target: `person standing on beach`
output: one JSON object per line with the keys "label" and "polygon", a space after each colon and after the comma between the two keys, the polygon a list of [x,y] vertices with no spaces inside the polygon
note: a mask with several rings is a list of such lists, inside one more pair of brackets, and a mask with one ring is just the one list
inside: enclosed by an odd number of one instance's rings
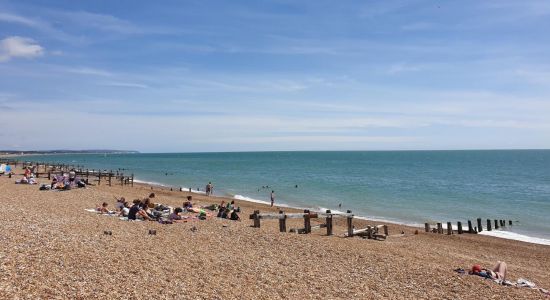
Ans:
{"label": "person standing on beach", "polygon": [[209,182],[206,187],[206,196],[208,196],[212,194],[213,190],[213,186],[211,182]]}
{"label": "person standing on beach", "polygon": [[271,207],[273,207],[275,199],[275,194],[273,190],[272,191],[270,196],[271,200]]}

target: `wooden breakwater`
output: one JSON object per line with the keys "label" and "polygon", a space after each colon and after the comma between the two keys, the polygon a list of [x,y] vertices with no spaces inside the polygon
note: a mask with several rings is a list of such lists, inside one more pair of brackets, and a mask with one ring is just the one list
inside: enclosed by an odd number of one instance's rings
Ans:
{"label": "wooden breakwater", "polygon": [[[327,209],[325,213],[317,212],[311,212],[305,209],[303,213],[286,213],[282,210],[277,213],[262,213],[258,210],[255,210],[249,217],[253,222],[253,227],[260,228],[261,224],[261,220],[270,219],[277,219],[279,222],[279,232],[287,232],[286,219],[303,219],[304,224],[304,228],[291,228],[288,232],[291,232],[305,234],[310,234],[314,230],[324,228],[326,229],[326,235],[329,236],[333,235],[333,218],[346,218],[346,223],[347,231],[345,235],[347,237],[359,236],[371,239],[385,239],[388,235],[388,226],[386,225],[371,226],[361,229],[355,229],[353,225],[354,214],[349,210],[345,213],[333,213]],[[311,224],[311,219],[323,218],[324,217],[325,223],[313,226]]]}
{"label": "wooden breakwater", "polygon": [[51,180],[54,176],[68,174],[73,171],[76,177],[80,177],[84,181],[89,184],[95,182],[98,186],[102,183],[112,186],[113,183],[123,185],[121,186],[128,185],[133,186],[134,182],[134,174],[126,175],[120,171],[93,169],[86,169],[82,166],[78,165],[30,161],[22,161],[10,159],[0,159],[0,163],[12,166],[14,172],[19,166],[22,170],[29,168],[36,178],[43,177]]}
{"label": "wooden breakwater", "polygon": [[[483,231],[483,225],[482,218],[477,218],[477,226],[474,226],[471,220],[467,220],[467,231],[465,228],[466,224],[461,224],[463,223],[459,221],[455,223],[457,224],[456,230],[453,229],[452,222],[447,222],[445,230],[443,227],[443,223],[425,223],[425,232],[430,232],[434,233],[443,234],[446,232],[447,235],[451,235],[455,233],[460,234],[467,233],[472,234],[476,234]],[[505,219],[486,219],[486,226],[485,230],[489,231],[493,231],[493,222],[494,224],[494,229],[504,228],[508,225],[509,226],[513,226],[513,221],[509,219],[507,223]],[[432,229],[432,225],[434,226]]]}

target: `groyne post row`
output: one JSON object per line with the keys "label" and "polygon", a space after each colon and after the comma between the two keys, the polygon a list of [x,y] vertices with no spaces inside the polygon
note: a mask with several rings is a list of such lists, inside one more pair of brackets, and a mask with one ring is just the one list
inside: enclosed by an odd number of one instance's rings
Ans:
{"label": "groyne post row", "polygon": [[[346,218],[347,230],[345,236],[349,237],[360,236],[371,239],[385,239],[389,234],[387,225],[369,226],[363,229],[355,229],[353,225],[353,220],[354,216],[350,210],[345,213],[336,214],[327,209],[325,213],[315,213],[305,209],[303,213],[285,213],[282,209],[277,213],[262,213],[258,210],[255,210],[249,217],[253,222],[253,228],[260,228],[262,219],[277,219],[279,222],[279,232],[287,232],[287,219],[303,219],[304,223],[304,228],[291,228],[289,232],[308,234],[317,229],[326,228],[326,235],[329,236],[333,235],[333,218],[338,217],[342,217]],[[325,223],[313,226],[311,224],[311,219],[323,218],[325,218]],[[379,233],[382,228],[383,233]]]}
{"label": "groyne post row", "polygon": [[[475,234],[483,231],[482,223],[482,219],[478,217],[477,222],[477,227],[473,227],[471,220],[468,220],[468,229],[465,233]],[[494,228],[499,230],[499,227],[506,227],[506,220],[501,220],[493,219],[495,220],[487,219],[487,224],[486,231],[492,231],[492,225],[494,221]],[[432,229],[430,223],[425,223],[425,232],[431,232],[441,234],[445,233],[444,232],[442,223],[435,223],[436,227]],[[456,232],[459,234],[463,234],[465,232],[462,226],[462,222],[458,221],[457,224],[457,228]],[[451,235],[455,232],[453,229],[451,222],[447,222],[447,235]],[[513,223],[512,220],[508,220],[508,225],[512,227]]]}
{"label": "groyne post row", "polygon": [[[127,185],[133,186],[134,182],[134,176],[133,172],[130,176],[126,176],[122,173],[104,170],[86,169],[79,165],[56,164],[41,162],[22,162],[15,160],[0,159],[0,163],[7,164],[15,167],[16,169],[19,164],[23,169],[28,167],[32,169],[35,177],[38,178],[42,175],[50,180],[52,179],[52,175],[62,175],[71,171],[74,171],[76,176],[80,176],[87,183],[89,183],[90,177],[99,185],[101,184],[101,179],[106,180],[109,186],[112,186],[113,180],[118,181],[122,186]],[[40,172],[41,168],[45,171]]]}

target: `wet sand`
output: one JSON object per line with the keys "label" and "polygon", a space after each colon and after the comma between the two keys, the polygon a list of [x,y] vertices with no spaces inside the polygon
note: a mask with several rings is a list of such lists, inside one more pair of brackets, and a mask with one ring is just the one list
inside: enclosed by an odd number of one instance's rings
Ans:
{"label": "wet sand", "polygon": [[[390,236],[385,242],[358,238],[344,238],[345,220],[335,222],[334,236],[327,237],[323,228],[308,235],[278,233],[278,220],[262,220],[260,228],[252,228],[248,215],[257,209],[263,212],[279,210],[261,204],[237,201],[242,210],[240,222],[212,218],[208,220],[166,225],[155,222],[126,222],[114,217],[94,214],[84,211],[105,201],[114,208],[114,196],[123,196],[127,199],[142,198],[152,192],[150,186],[96,186],[68,191],[39,191],[38,186],[14,185],[15,178],[0,176],[0,222],[2,230],[0,237],[0,299],[52,298],[75,299],[105,298],[206,299],[469,299],[475,298],[544,299],[544,295],[537,290],[502,286],[477,276],[459,275],[452,269],[470,267],[474,264],[490,267],[499,259],[509,264],[508,280],[515,281],[522,276],[544,288],[550,288],[550,246],[539,245],[478,235],[461,235],[413,234],[416,229],[388,223]],[[188,192],[172,192],[155,187],[155,201],[173,206],[181,205]],[[231,200],[194,194],[194,203],[204,205]],[[357,228],[380,223],[360,220],[353,220]],[[288,220],[287,228],[304,226],[302,220]],[[155,229],[158,235],[148,235],[148,229]],[[112,235],[103,235],[104,230],[112,230]],[[47,179],[40,178],[38,182],[47,183]],[[312,225],[318,224],[320,220],[312,220]]]}

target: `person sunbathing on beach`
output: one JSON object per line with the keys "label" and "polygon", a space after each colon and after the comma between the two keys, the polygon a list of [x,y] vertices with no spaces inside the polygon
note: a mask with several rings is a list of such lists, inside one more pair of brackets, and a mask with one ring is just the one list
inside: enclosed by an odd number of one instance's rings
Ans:
{"label": "person sunbathing on beach", "polygon": [[183,212],[183,209],[179,207],[177,207],[171,215],[170,213],[169,219],[170,221],[175,222],[185,222],[184,219],[187,218],[180,215],[181,212]]}
{"label": "person sunbathing on beach", "polygon": [[128,219],[131,220],[135,220],[139,217],[143,218],[145,220],[152,220],[144,210],[143,211],[142,205],[142,201],[138,199],[137,199],[133,201],[134,204],[130,209],[128,213]]}
{"label": "person sunbathing on beach", "polygon": [[102,214],[106,214],[110,213],[108,209],[107,208],[108,204],[106,202],[102,202],[104,203],[100,206],[97,206],[96,210],[100,213]]}
{"label": "person sunbathing on beach", "polygon": [[187,196],[187,201],[183,202],[183,206],[182,204],[183,210],[189,210],[194,207],[193,206],[191,200],[192,200],[192,196]]}
{"label": "person sunbathing on beach", "polygon": [[123,217],[127,217],[129,213],[130,207],[129,203],[128,202],[124,202],[124,205],[121,209],[119,213],[119,216]]}
{"label": "person sunbathing on beach", "polygon": [[123,209],[125,207],[126,201],[124,197],[119,198],[121,199],[115,197],[116,201],[115,207],[117,211],[119,211]]}
{"label": "person sunbathing on beach", "polygon": [[227,218],[227,216],[228,212],[226,207],[221,206],[219,209],[217,216],[219,218]]}
{"label": "person sunbathing on beach", "polygon": [[482,269],[480,265],[474,265],[471,270],[470,274],[476,275],[487,278],[492,279],[504,281],[506,279],[507,269],[507,264],[504,262],[498,261],[496,265],[495,265],[492,270],[483,268]]}
{"label": "person sunbathing on beach", "polygon": [[15,182],[17,184],[28,184],[29,182],[29,180],[27,176],[25,174],[21,179]]}
{"label": "person sunbathing on beach", "polygon": [[240,219],[239,215],[238,215],[236,210],[234,210],[231,212],[230,219],[236,221],[240,221]]}

